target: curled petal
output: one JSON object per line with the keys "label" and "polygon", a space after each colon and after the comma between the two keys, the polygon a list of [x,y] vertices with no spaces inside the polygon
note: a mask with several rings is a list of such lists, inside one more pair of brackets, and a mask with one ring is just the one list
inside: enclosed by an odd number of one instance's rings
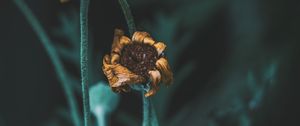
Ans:
{"label": "curled petal", "polygon": [[143,32],[137,31],[133,34],[132,39],[132,41],[135,42],[143,42],[143,41],[145,37],[149,37],[150,36],[147,32]]}
{"label": "curled petal", "polygon": [[119,54],[113,53],[111,55],[111,64],[117,64],[119,62],[120,56]]}
{"label": "curled petal", "polygon": [[113,71],[115,76],[116,76],[118,80],[114,83],[111,84],[111,87],[117,87],[130,84],[133,84],[145,82],[145,79],[141,76],[137,75],[133,73],[125,67],[121,66],[123,65],[117,64],[112,67],[112,71]]}
{"label": "curled petal", "polygon": [[110,56],[109,55],[105,55],[103,59],[103,64],[110,64]]}
{"label": "curled petal", "polygon": [[[105,55],[103,59],[103,65],[102,69],[108,80],[110,85],[112,88],[116,87],[120,87],[120,86],[124,87],[124,85],[140,83],[145,82],[145,79],[141,76],[135,74],[130,71],[126,68],[119,64],[110,64],[111,58],[110,59],[109,55]],[[121,90],[125,91],[127,89],[123,88],[119,88],[117,89],[115,88],[117,92],[117,90],[121,91]]]}
{"label": "curled petal", "polygon": [[110,85],[117,82],[118,80],[118,79],[114,74],[112,70],[112,65],[110,63],[110,59],[109,55],[105,55],[103,59],[103,64],[102,69],[108,80]]}
{"label": "curled petal", "polygon": [[148,97],[154,95],[157,91],[159,89],[158,84],[161,80],[161,75],[159,71],[157,70],[152,70],[147,73],[150,75],[151,83],[151,88],[152,86],[151,90],[148,91],[145,95],[145,97]]}
{"label": "curled petal", "polygon": [[125,36],[121,36],[119,42],[120,40],[120,44],[124,46],[132,43],[130,39],[129,38]]}
{"label": "curled petal", "polygon": [[105,74],[109,69],[111,69],[110,59],[109,55],[105,55],[103,59],[103,64],[102,68]]}
{"label": "curled petal", "polygon": [[145,37],[143,41],[143,43],[150,45],[152,45],[156,42],[150,37]]}
{"label": "curled petal", "polygon": [[112,53],[116,53],[120,54],[121,53],[121,49],[124,47],[120,44],[120,39],[124,34],[124,32],[123,31],[119,29],[115,29],[114,37],[112,45],[112,50],[111,51]]}
{"label": "curled petal", "polygon": [[160,59],[156,61],[156,68],[161,72],[162,76],[162,81],[163,83],[168,85],[171,84],[172,80],[173,82],[173,74],[171,70],[167,60],[166,59],[162,57],[161,59],[160,57]]}
{"label": "curled petal", "polygon": [[152,70],[148,72],[150,76],[151,82],[152,83],[155,85],[156,85],[160,82],[161,78],[161,75],[159,71],[157,70]]}
{"label": "curled petal", "polygon": [[164,50],[165,50],[166,46],[164,43],[160,42],[159,42],[157,43],[156,43],[153,45],[156,49],[158,53],[159,56]]}
{"label": "curled petal", "polygon": [[[151,48],[155,48],[159,57],[162,57],[157,60],[155,64],[156,68],[154,68],[151,64],[152,70],[148,71],[149,78],[151,87],[149,91],[143,95],[147,97],[154,95],[158,91],[159,87],[158,85],[161,81],[166,84],[171,84],[173,78],[173,74],[168,63],[168,62],[164,56],[162,56],[163,52],[166,48],[166,45],[162,42],[155,42],[147,32],[138,31],[134,33],[131,39],[125,36],[123,31],[119,29],[115,29],[114,37],[111,51],[110,55],[105,55],[103,59],[103,64],[102,69],[108,80],[109,84],[113,91],[118,92],[128,92],[131,88],[131,84],[141,84],[146,82],[148,78],[144,78],[144,77],[129,70],[126,64],[122,65],[120,63],[120,57],[127,55],[121,54],[124,46],[134,43],[138,45],[136,51],[133,44],[134,49],[129,48],[129,52],[133,54],[138,53],[143,54],[144,60],[152,60],[146,58],[144,53],[140,52],[140,44],[152,46]],[[143,75],[147,71],[143,71]],[[157,56],[152,56],[156,59]],[[129,56],[130,61],[132,57]],[[142,67],[145,68],[147,67]]]}

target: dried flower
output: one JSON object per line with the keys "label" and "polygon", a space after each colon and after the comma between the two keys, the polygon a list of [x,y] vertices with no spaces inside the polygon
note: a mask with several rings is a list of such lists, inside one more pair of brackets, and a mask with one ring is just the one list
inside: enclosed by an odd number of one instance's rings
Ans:
{"label": "dried flower", "polygon": [[158,85],[161,80],[165,85],[170,85],[173,79],[173,74],[167,61],[166,57],[163,52],[167,46],[161,42],[155,42],[150,36],[147,32],[143,32],[137,31],[133,34],[132,39],[127,38],[129,37],[124,36],[124,32],[122,30],[116,29],[115,32],[111,51],[111,55],[105,55],[103,59],[103,66],[102,68],[104,73],[108,79],[110,86],[114,92],[126,92],[130,91],[130,85],[135,84],[144,84],[150,81],[150,90],[144,95],[147,97],[154,95],[159,88]]}

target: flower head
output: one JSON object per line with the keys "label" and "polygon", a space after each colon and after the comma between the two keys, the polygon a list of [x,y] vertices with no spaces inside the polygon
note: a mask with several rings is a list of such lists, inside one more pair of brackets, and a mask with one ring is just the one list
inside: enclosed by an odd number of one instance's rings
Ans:
{"label": "flower head", "polygon": [[130,89],[129,85],[136,84],[144,84],[150,81],[150,89],[145,95],[146,97],[154,95],[159,88],[158,85],[161,81],[167,85],[171,84],[173,78],[173,74],[171,70],[166,57],[163,52],[167,46],[162,42],[155,42],[150,36],[147,32],[143,32],[137,31],[133,34],[132,39],[127,38],[129,37],[124,36],[124,32],[122,30],[116,29],[115,32],[111,51],[110,55],[105,55],[103,59],[103,71],[106,76],[113,91],[118,92],[128,92]]}

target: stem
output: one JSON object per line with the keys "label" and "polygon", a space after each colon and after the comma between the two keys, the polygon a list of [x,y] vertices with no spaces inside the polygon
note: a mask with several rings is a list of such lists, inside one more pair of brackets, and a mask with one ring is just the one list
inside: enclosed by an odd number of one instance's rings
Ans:
{"label": "stem", "polygon": [[106,122],[105,115],[99,115],[96,117],[97,119],[98,126],[107,126]]}
{"label": "stem", "polygon": [[[154,107],[151,102],[150,98],[147,98],[144,96],[145,92],[143,89],[143,87],[141,84],[141,92],[143,100],[143,126],[157,126],[159,125],[158,122],[155,111]],[[125,16],[129,31],[131,37],[136,30],[136,28],[130,8],[126,0],[118,0],[120,5],[121,5],[122,10]]]}
{"label": "stem", "polygon": [[158,120],[156,114],[155,109],[153,104],[154,103],[149,100],[149,102],[151,106],[151,125],[154,126],[159,126]]}
{"label": "stem", "polygon": [[144,97],[145,91],[142,91],[143,105],[143,122],[142,126],[159,126],[155,111],[155,110],[150,98],[146,98],[145,95]]}
{"label": "stem", "polygon": [[80,21],[81,35],[80,56],[81,72],[82,86],[83,104],[84,120],[84,124],[85,126],[89,126],[90,122],[90,105],[89,100],[88,81],[88,12],[89,0],[81,0],[80,5]]}
{"label": "stem", "polygon": [[80,118],[75,98],[70,84],[69,83],[68,85],[69,81],[66,76],[67,74],[63,66],[63,65],[58,56],[57,51],[54,46],[51,42],[49,36],[47,36],[46,31],[43,29],[41,24],[30,9],[23,0],[14,0],[14,2],[23,14],[28,22],[31,26],[45,49],[46,49],[47,53],[51,60],[54,66],[54,68],[58,76],[60,83],[61,83],[65,93],[65,95],[67,98],[68,106],[69,104],[72,119],[75,126],[81,126]]}
{"label": "stem", "polygon": [[149,112],[150,108],[150,103],[149,99],[147,99],[144,95],[144,91],[142,91],[143,106],[143,122],[142,126],[150,126],[150,118],[149,120],[150,116],[151,113]]}
{"label": "stem", "polygon": [[130,35],[132,36],[135,31],[136,31],[136,27],[134,22],[132,14],[130,10],[130,8],[126,0],[118,0],[120,5],[121,5],[122,10],[126,19],[126,20],[128,27]]}
{"label": "stem", "polygon": [[99,108],[95,108],[97,109],[95,115],[97,120],[98,126],[106,126],[107,124],[106,120],[105,117],[106,119],[106,114],[104,109],[101,107],[97,107]]}

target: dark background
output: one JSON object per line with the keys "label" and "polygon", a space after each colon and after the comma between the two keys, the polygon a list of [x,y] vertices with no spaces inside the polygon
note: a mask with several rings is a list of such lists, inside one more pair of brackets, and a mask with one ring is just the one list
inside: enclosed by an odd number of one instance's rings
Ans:
{"label": "dark background", "polygon": [[[171,64],[177,85],[169,95],[168,100],[162,100],[159,93],[153,97],[160,124],[164,126],[200,126],[274,126],[299,125],[299,74],[300,38],[299,31],[300,13],[299,2],[294,1],[264,0],[167,0],[163,1],[157,0],[128,0],[138,29],[148,32],[157,40],[166,42],[168,47],[166,54],[174,60]],[[24,16],[12,1],[0,1],[0,8],[0,39],[1,43],[0,50],[1,61],[0,66],[0,80],[1,84],[0,93],[0,126],[21,126],[71,125],[67,107],[66,99],[51,62],[43,46]],[[90,44],[91,54],[90,59],[91,71],[90,84],[94,84],[101,80],[106,82],[101,69],[103,55],[109,52],[115,28],[122,28],[128,35],[126,22],[117,0],[91,0],[89,12]],[[74,0],[65,4],[60,4],[58,0],[26,0],[26,2],[38,19],[57,48],[74,48],[67,37],[59,32],[64,27],[59,20],[63,17],[69,17],[73,23],[79,22],[79,1]],[[117,126],[127,125],[131,126],[140,125],[142,118],[141,96],[136,92],[121,95],[121,100],[116,111],[110,117],[110,125]],[[61,57],[65,67],[69,74],[73,76],[77,82],[74,87],[80,87],[80,74],[78,62]],[[78,103],[82,108],[80,90],[76,95]],[[121,119],[130,114],[130,120],[127,124]],[[79,40],[79,31],[72,35]],[[79,51],[75,49],[73,55],[79,55]],[[162,92],[169,90],[162,85]],[[162,102],[167,106],[161,108]],[[79,23],[74,29],[79,28]]]}

